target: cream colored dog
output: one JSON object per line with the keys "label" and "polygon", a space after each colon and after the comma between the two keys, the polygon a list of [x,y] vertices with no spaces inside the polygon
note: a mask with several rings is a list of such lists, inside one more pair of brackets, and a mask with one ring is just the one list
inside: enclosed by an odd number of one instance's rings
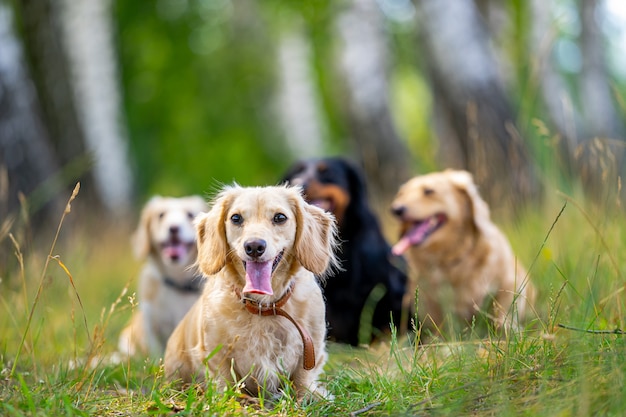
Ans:
{"label": "cream colored dog", "polygon": [[178,198],[154,196],[143,208],[137,229],[133,236],[133,245],[137,257],[145,261],[138,283],[138,309],[133,316],[130,323],[121,333],[118,344],[118,349],[122,354],[131,355],[139,354],[161,357],[168,339],[176,326],[200,295],[203,281],[194,267],[196,260],[197,252],[193,220],[200,212],[207,211],[208,207],[201,197],[193,196]]}
{"label": "cream colored dog", "polygon": [[466,324],[470,323],[479,310],[486,305],[492,305],[491,314],[496,325],[508,328],[516,325],[518,316],[523,317],[527,311],[527,303],[533,303],[535,292],[522,265],[516,258],[507,239],[491,220],[488,206],[480,196],[471,174],[465,171],[447,170],[413,178],[401,186],[392,204],[392,211],[402,223],[402,237],[392,250],[397,256],[407,252],[408,261],[417,274],[421,319],[431,327],[439,328],[448,314]]}
{"label": "cream colored dog", "polygon": [[337,244],[334,218],[319,208],[306,204],[297,188],[279,187],[246,188],[235,186],[225,188],[218,196],[209,212],[196,220],[199,250],[198,267],[207,277],[202,297],[192,308],[171,336],[165,353],[165,374],[168,379],[179,378],[186,382],[203,380],[207,371],[218,385],[240,383],[245,393],[256,396],[260,394],[278,395],[285,380],[291,381],[300,398],[308,391],[322,395],[327,393],[317,382],[327,357],[325,346],[326,332],[325,309],[321,290],[315,276],[324,274],[336,262],[332,251]]}

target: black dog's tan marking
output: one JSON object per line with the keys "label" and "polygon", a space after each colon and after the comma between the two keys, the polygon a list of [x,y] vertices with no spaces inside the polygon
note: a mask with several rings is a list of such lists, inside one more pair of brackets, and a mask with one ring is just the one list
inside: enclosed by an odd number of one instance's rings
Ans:
{"label": "black dog's tan marking", "polygon": [[391,316],[396,326],[400,326],[402,303],[407,279],[404,273],[392,265],[390,247],[382,235],[377,218],[368,206],[365,183],[361,174],[353,165],[341,158],[326,158],[299,161],[288,170],[283,179],[286,183],[303,186],[306,201],[334,214],[338,223],[341,243],[341,247],[337,255],[341,259],[342,270],[327,279],[324,290],[330,338],[338,342],[358,345],[361,316],[367,300],[375,287],[379,286],[385,293],[378,303],[373,313],[372,322],[374,333],[389,333]]}

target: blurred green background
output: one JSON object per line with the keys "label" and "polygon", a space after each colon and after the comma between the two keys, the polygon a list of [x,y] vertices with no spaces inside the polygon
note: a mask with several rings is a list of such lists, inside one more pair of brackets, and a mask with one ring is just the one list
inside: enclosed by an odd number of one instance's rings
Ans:
{"label": "blurred green background", "polygon": [[424,0],[263,1],[195,0],[39,2],[1,1],[3,63],[0,80],[6,88],[4,111],[0,113],[0,166],[4,177],[0,215],[14,218],[26,201],[29,214],[45,223],[56,218],[76,180],[83,184],[80,202],[116,218],[132,213],[152,194],[211,194],[221,184],[236,181],[244,185],[274,184],[292,161],[308,156],[345,155],[364,167],[374,202],[382,211],[398,186],[412,175],[449,167],[470,169],[497,215],[520,204],[534,206],[557,189],[569,192],[581,188],[596,201],[613,206],[623,197],[619,180],[623,172],[626,11],[620,0],[556,0],[540,2],[481,0],[460,2]]}

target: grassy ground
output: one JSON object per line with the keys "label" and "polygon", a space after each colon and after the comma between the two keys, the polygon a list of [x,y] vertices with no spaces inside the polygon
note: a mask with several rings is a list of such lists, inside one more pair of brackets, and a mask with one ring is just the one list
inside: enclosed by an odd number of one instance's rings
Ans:
{"label": "grassy ground", "polygon": [[76,224],[56,245],[52,237],[45,243],[14,226],[11,235],[0,234],[4,248],[11,248],[1,268],[0,299],[0,415],[280,415],[530,415],[584,416],[589,415],[623,415],[626,405],[626,335],[620,333],[626,319],[626,281],[623,276],[626,248],[624,214],[582,206],[575,200],[560,196],[537,212],[525,214],[521,222],[504,227],[522,261],[528,266],[540,293],[534,318],[523,332],[506,336],[493,334],[438,341],[418,347],[404,335],[365,349],[331,345],[325,377],[335,400],[298,404],[287,395],[274,403],[244,407],[238,400],[236,389],[218,393],[211,385],[204,392],[193,388],[181,391],[163,381],[161,362],[135,360],[113,366],[101,360],[114,350],[118,334],[136,306],[132,296],[139,266],[131,255],[127,229],[107,228],[86,233]]}

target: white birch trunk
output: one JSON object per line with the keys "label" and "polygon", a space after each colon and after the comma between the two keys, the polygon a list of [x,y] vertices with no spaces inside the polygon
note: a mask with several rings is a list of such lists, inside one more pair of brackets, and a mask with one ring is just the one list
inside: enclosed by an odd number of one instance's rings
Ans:
{"label": "white birch trunk", "polygon": [[309,42],[298,29],[285,32],[279,41],[277,58],[278,62],[279,85],[276,97],[277,114],[284,134],[289,151],[293,158],[303,158],[323,155],[326,149],[324,145],[327,134],[326,127],[322,120],[316,86],[311,71],[311,54]]}
{"label": "white birch trunk", "polygon": [[133,180],[130,168],[127,144],[128,139],[122,115],[119,79],[117,71],[117,59],[114,48],[111,11],[111,0],[63,0],[61,16],[64,43],[69,59],[77,112],[85,135],[86,148],[93,158],[93,174],[98,193],[106,208],[115,214],[124,214],[129,209],[133,187]]}
{"label": "white birch trunk", "polygon": [[410,171],[408,167],[410,159],[406,144],[401,141],[391,114],[389,91],[390,62],[384,16],[374,0],[351,0],[337,17],[335,25],[340,42],[338,62],[346,94],[347,109],[351,125],[351,133],[356,153],[362,161],[369,183],[373,189],[370,193],[376,204],[383,204],[396,188],[409,177]]}

